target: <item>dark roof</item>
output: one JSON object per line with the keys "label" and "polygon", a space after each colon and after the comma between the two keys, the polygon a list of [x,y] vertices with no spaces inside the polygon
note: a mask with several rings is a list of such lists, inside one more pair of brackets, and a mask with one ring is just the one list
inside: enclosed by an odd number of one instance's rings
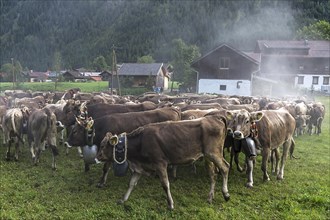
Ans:
{"label": "dark roof", "polygon": [[44,78],[44,79],[48,78],[48,76],[47,72],[36,72],[32,71],[31,73],[31,71],[27,73],[30,78]]}
{"label": "dark roof", "polygon": [[84,78],[80,73],[80,72],[73,70],[69,70],[71,71],[66,71],[66,72],[62,74],[64,75],[71,75],[75,78]]}
{"label": "dark roof", "polygon": [[300,50],[302,49],[309,50],[308,54],[304,55],[299,55],[301,56],[314,57],[330,57],[330,41],[307,41],[303,40],[297,41],[278,41],[262,40],[258,40],[257,43],[256,48],[256,52],[259,52],[259,49],[262,53],[266,48],[281,49],[291,49]]}
{"label": "dark roof", "polygon": [[123,63],[121,67],[118,71],[118,75],[122,75],[139,76],[143,75],[147,76],[152,75],[156,76],[161,69],[161,68],[163,65],[163,63],[152,63],[148,64],[144,63]]}
{"label": "dark roof", "polygon": [[239,50],[238,50],[231,46],[227,44],[223,44],[225,43],[222,44],[209,52],[192,63],[192,66],[194,66],[200,61],[206,58],[210,55],[212,54],[216,51],[224,47],[226,47],[240,55],[246,58],[252,62],[256,64],[259,64],[258,60],[253,58],[253,57],[250,56]]}

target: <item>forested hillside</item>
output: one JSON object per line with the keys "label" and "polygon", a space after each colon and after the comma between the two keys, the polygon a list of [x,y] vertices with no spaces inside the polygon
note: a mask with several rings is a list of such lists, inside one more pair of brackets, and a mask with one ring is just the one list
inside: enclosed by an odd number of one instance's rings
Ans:
{"label": "forested hillside", "polygon": [[298,29],[321,20],[329,21],[330,4],[328,0],[294,0],[290,1],[276,0],[269,1],[261,0],[248,1],[244,0],[189,0],[114,0],[110,1],[82,0],[53,0],[49,1],[35,0],[0,0],[1,8],[1,22],[0,45],[1,51],[0,64],[10,63],[12,58],[20,62],[22,67],[39,71],[53,69],[60,63],[61,68],[77,68],[81,67],[90,68],[94,59],[100,56],[104,56],[107,63],[111,65],[111,52],[114,44],[118,62],[136,62],[139,57],[150,54],[156,62],[171,62],[173,58],[173,39],[180,39],[188,45],[196,45],[202,54],[223,42],[229,43],[238,48],[246,50],[253,49],[256,39],[294,39]]}

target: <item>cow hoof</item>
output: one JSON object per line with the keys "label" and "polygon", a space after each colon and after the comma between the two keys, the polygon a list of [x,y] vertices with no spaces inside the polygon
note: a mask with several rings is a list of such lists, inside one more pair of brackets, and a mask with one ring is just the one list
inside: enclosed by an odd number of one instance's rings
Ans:
{"label": "cow hoof", "polygon": [[105,186],[105,184],[101,183],[99,183],[95,186],[98,188],[104,188]]}
{"label": "cow hoof", "polygon": [[122,199],[121,199],[117,201],[117,204],[122,205],[120,204],[124,204],[124,200]]}
{"label": "cow hoof", "polygon": [[284,179],[283,176],[277,176],[277,180],[283,180]]}
{"label": "cow hoof", "polygon": [[253,188],[253,183],[252,182],[248,182],[247,184],[246,182],[246,187],[249,188]]}
{"label": "cow hoof", "polygon": [[229,193],[225,193],[224,196],[225,201],[229,201],[230,199],[230,194]]}

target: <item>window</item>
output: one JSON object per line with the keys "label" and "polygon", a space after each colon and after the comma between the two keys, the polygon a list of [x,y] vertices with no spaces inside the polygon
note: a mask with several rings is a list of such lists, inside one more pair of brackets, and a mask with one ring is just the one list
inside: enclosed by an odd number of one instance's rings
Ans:
{"label": "window", "polygon": [[220,90],[226,90],[226,85],[220,85]]}
{"label": "window", "polygon": [[299,68],[299,70],[304,70],[304,66],[302,65],[300,65]]}
{"label": "window", "polygon": [[304,84],[304,76],[298,76],[298,84]]}
{"label": "window", "polygon": [[329,71],[329,66],[325,66],[325,70],[328,71]]}
{"label": "window", "polygon": [[329,85],[329,79],[330,77],[325,77],[324,75],[323,80],[323,85]]}
{"label": "window", "polygon": [[220,69],[229,69],[229,57],[221,57],[220,60]]}
{"label": "window", "polygon": [[317,85],[319,80],[319,77],[317,76],[313,76],[312,84]]}

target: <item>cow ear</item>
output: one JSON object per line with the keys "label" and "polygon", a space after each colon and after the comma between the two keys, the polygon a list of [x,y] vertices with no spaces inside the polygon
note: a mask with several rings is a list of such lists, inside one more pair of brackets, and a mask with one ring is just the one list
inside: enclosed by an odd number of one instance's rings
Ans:
{"label": "cow ear", "polygon": [[88,119],[86,127],[87,129],[91,129],[94,123],[94,119],[93,121],[92,117],[88,118]]}
{"label": "cow ear", "polygon": [[119,139],[117,135],[113,135],[113,136],[109,138],[109,143],[114,146],[118,144]]}
{"label": "cow ear", "polygon": [[228,111],[227,110],[225,114],[228,120],[233,120],[234,116],[234,114],[232,112]]}
{"label": "cow ear", "polygon": [[259,111],[251,113],[251,121],[255,121],[256,122],[260,120],[261,120],[264,115],[265,114],[261,111]]}

